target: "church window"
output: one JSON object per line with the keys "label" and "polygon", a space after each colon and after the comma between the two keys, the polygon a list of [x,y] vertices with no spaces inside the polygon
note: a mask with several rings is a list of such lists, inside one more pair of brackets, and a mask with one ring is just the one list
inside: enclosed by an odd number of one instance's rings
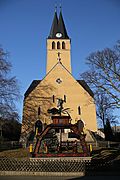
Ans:
{"label": "church window", "polygon": [[64,102],[66,102],[66,95],[64,95]]}
{"label": "church window", "polygon": [[55,96],[53,94],[53,103],[55,103]]}
{"label": "church window", "polygon": [[56,78],[56,82],[59,84],[63,82],[62,81],[59,77],[57,80]]}
{"label": "church window", "polygon": [[62,45],[62,49],[65,49],[65,42],[63,40]]}
{"label": "church window", "polygon": [[38,115],[42,114],[41,113],[41,109],[39,105],[38,110]]}
{"label": "church window", "polygon": [[57,45],[57,49],[60,49],[60,42],[58,40]]}
{"label": "church window", "polygon": [[81,113],[81,109],[79,105],[78,107],[78,113],[80,116]]}
{"label": "church window", "polygon": [[55,42],[53,40],[52,45],[52,49],[55,49]]}
{"label": "church window", "polygon": [[43,126],[42,122],[39,120],[38,119],[35,123],[35,128],[36,136],[37,134],[42,132]]}

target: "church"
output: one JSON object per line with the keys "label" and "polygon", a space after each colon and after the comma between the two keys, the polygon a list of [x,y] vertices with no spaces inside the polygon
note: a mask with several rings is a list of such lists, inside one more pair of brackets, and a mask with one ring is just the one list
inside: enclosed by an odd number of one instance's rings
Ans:
{"label": "church", "polygon": [[84,80],[77,80],[73,77],[72,73],[71,60],[71,40],[67,32],[62,13],[61,9],[58,17],[57,11],[55,11],[53,20],[50,32],[47,38],[47,42],[46,47],[47,51],[46,68],[46,76],[41,80],[33,80],[29,87],[24,95],[23,110],[22,124],[21,137],[22,141],[26,141],[30,138],[31,133],[35,131],[35,125],[38,120],[42,121],[43,127],[46,123],[47,125],[51,123],[51,117],[47,110],[52,108],[56,108],[58,103],[58,99],[62,99],[64,103],[63,105],[69,115],[71,119],[71,123],[75,123],[81,119],[84,123],[85,129],[96,132],[97,131],[96,108],[94,100],[94,95],[92,91],[89,87]]}

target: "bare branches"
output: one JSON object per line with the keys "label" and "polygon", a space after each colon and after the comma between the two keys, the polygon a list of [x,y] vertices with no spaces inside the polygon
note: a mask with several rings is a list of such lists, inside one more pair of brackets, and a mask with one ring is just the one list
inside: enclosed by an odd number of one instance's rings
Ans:
{"label": "bare branches", "polygon": [[97,89],[101,89],[108,95],[111,100],[111,103],[118,108],[120,107],[120,41],[118,41],[117,45],[112,49],[107,48],[101,51],[97,51],[97,52],[91,54],[87,59],[87,63],[89,67],[89,70],[82,74],[81,77],[86,80],[86,81],[90,86],[96,90]]}
{"label": "bare branches", "polygon": [[98,51],[90,54],[90,55],[87,59],[87,63],[89,67],[89,70],[80,75],[82,76],[81,77],[87,82],[94,92],[94,96],[97,107],[96,106],[97,112],[97,116],[100,121],[102,121],[103,126],[104,128],[107,120],[108,118],[110,122],[115,122],[117,118],[117,117],[113,115],[113,112],[115,108],[120,108],[120,41],[118,41],[116,45],[113,49],[107,48],[101,51]]}
{"label": "bare branches", "polygon": [[0,50],[0,76],[4,76],[10,71],[12,66],[11,63],[6,60],[8,56],[8,54],[9,53],[5,52],[4,51],[1,47]]}
{"label": "bare branches", "polygon": [[15,101],[19,99],[20,98],[20,94],[19,89],[18,82],[16,78],[17,77],[10,77],[9,75],[12,67],[11,63],[7,61],[8,53],[4,52],[4,51],[1,47],[0,49],[0,117],[7,118],[11,116],[12,113],[16,111],[15,105]]}

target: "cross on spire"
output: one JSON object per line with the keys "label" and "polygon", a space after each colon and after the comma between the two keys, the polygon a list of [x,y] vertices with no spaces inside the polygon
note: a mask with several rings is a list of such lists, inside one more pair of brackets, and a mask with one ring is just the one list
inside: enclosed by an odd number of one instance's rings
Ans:
{"label": "cross on spire", "polygon": [[55,12],[57,12],[57,5],[55,3]]}
{"label": "cross on spire", "polygon": [[60,3],[60,11],[62,11],[62,5]]}

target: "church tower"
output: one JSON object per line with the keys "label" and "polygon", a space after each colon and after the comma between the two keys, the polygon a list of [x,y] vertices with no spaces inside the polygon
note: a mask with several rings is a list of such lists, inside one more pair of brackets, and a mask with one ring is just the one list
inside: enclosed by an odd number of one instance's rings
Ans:
{"label": "church tower", "polygon": [[60,10],[59,18],[58,20],[57,12],[55,11],[53,22],[51,28],[50,33],[47,40],[47,62],[46,73],[48,73],[55,65],[58,61],[62,61],[61,62],[70,73],[71,73],[71,55],[70,53],[71,49],[70,38],[68,36],[67,32],[62,15],[62,13]]}

